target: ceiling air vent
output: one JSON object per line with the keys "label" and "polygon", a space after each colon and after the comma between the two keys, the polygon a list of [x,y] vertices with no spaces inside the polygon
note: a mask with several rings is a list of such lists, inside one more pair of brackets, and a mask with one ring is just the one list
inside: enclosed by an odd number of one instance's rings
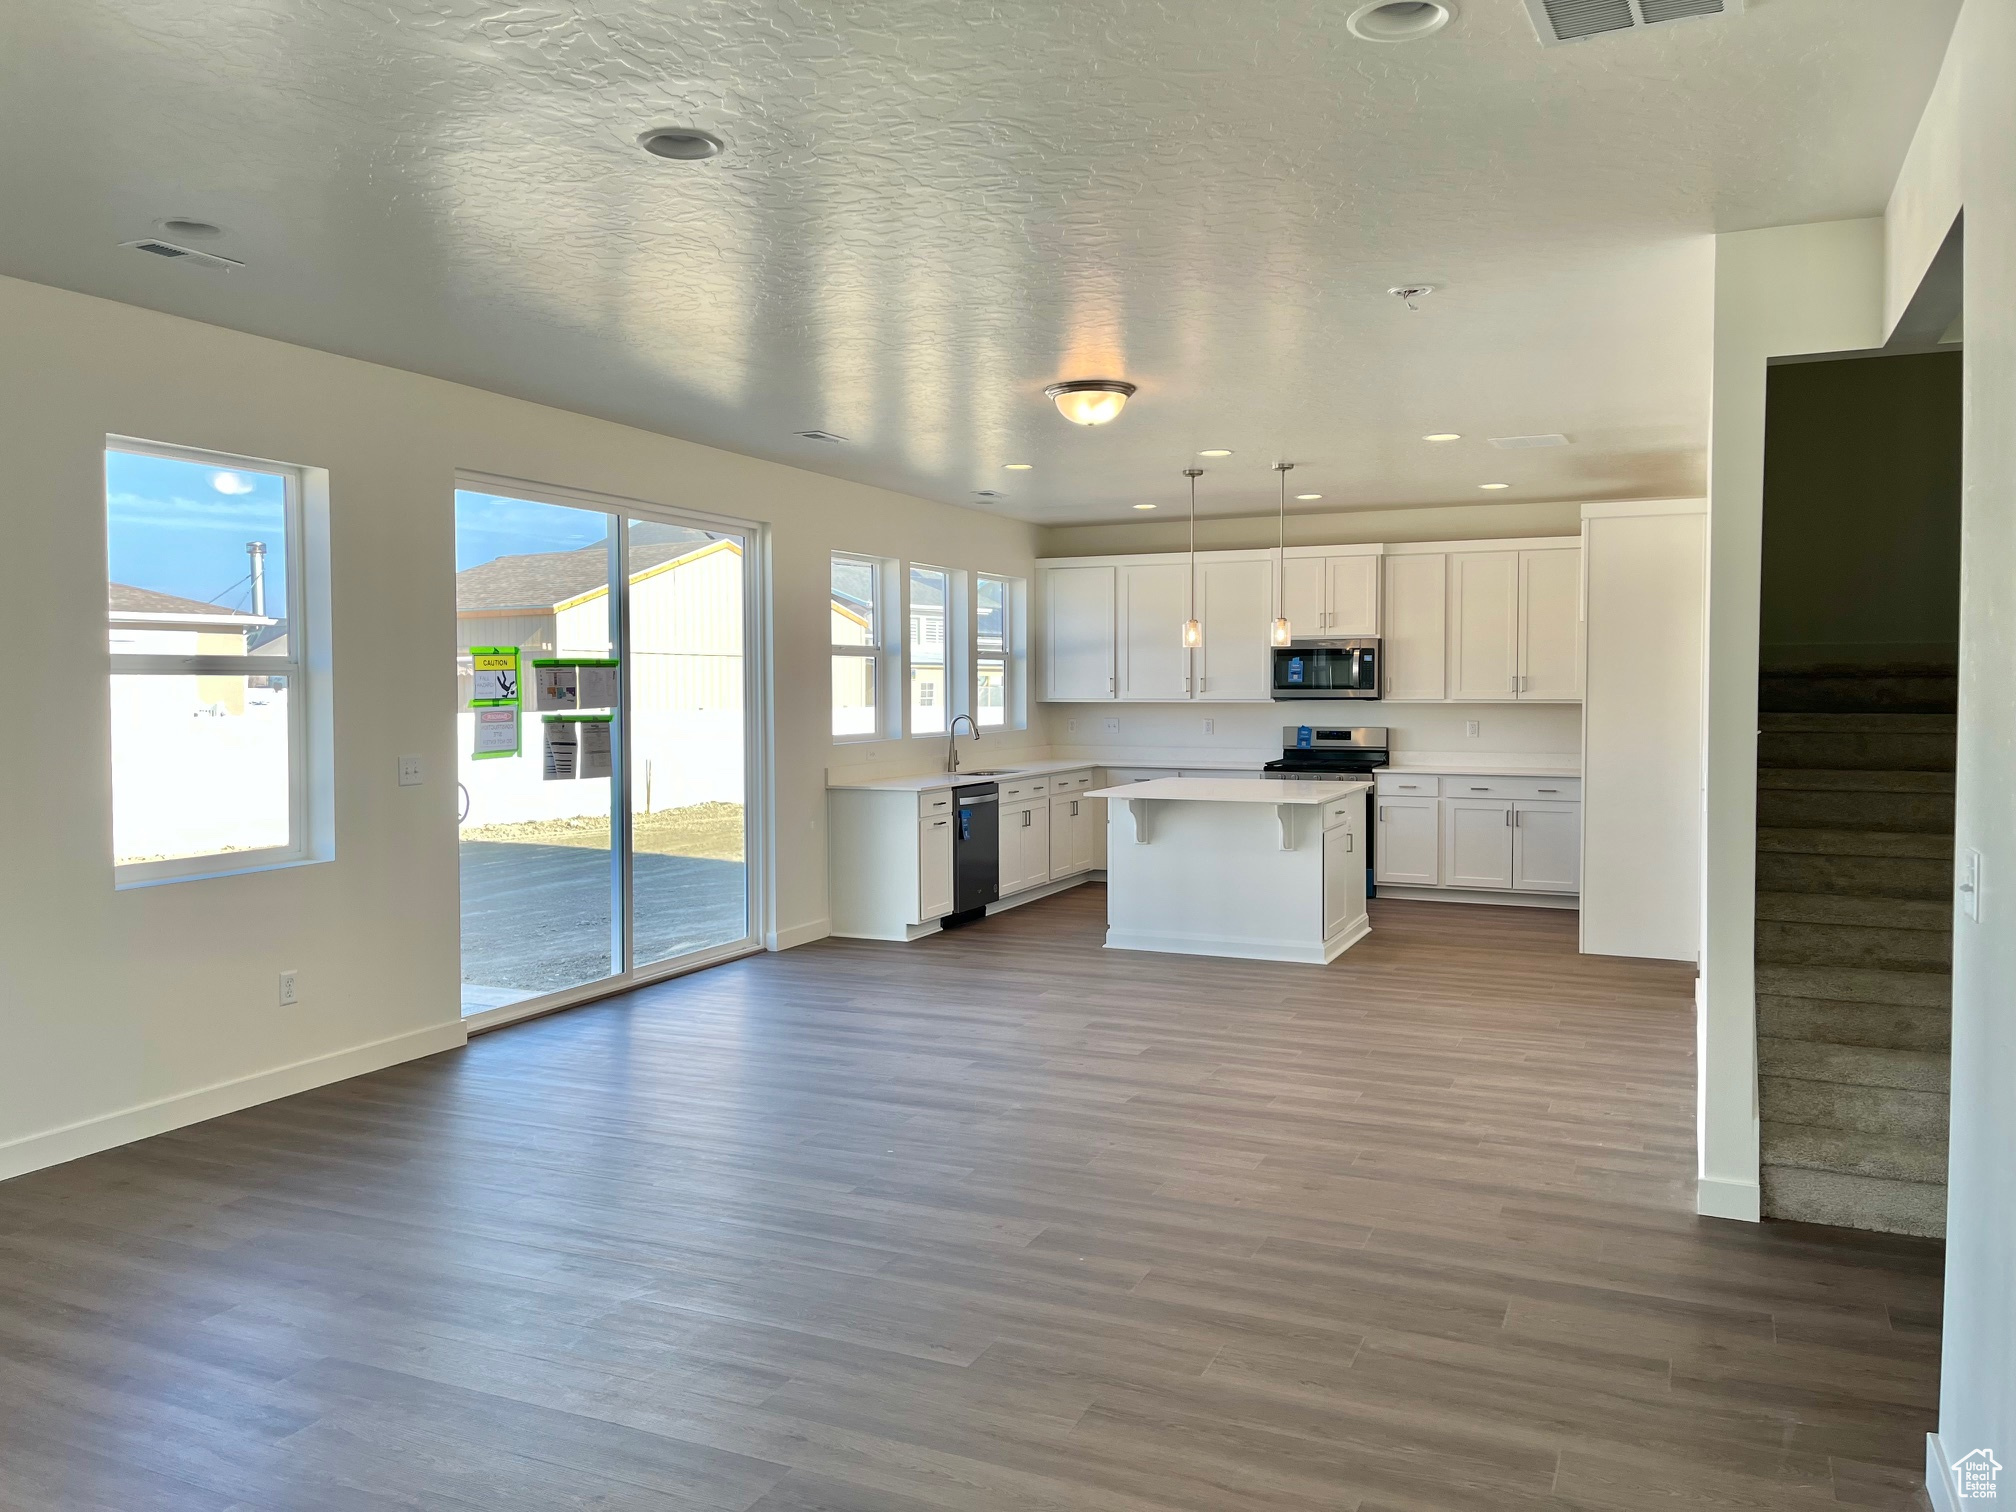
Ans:
{"label": "ceiling air vent", "polygon": [[1743,11],[1746,0],[1525,0],[1542,45],[1553,46],[1607,34],[1702,17],[1737,15]]}
{"label": "ceiling air vent", "polygon": [[840,444],[845,442],[846,438],[837,434],[819,429],[810,429],[794,433],[802,438],[813,441],[831,444]]}
{"label": "ceiling air vent", "polygon": [[143,239],[120,244],[122,247],[140,251],[164,258],[182,261],[192,266],[228,271],[241,268],[245,265],[239,261],[157,239]]}

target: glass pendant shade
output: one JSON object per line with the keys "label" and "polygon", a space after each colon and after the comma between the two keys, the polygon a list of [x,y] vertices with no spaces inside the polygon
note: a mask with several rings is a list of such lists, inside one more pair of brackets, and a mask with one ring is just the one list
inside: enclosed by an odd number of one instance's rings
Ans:
{"label": "glass pendant shade", "polygon": [[1194,617],[1185,621],[1182,630],[1182,645],[1187,649],[1201,648],[1203,641],[1201,622]]}
{"label": "glass pendant shade", "polygon": [[1286,647],[1291,644],[1292,632],[1289,620],[1284,617],[1277,617],[1272,621],[1270,629],[1270,642],[1273,647]]}

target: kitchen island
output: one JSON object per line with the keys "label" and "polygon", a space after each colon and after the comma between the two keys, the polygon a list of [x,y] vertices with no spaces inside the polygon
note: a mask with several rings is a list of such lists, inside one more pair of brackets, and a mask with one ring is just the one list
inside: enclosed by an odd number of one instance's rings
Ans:
{"label": "kitchen island", "polygon": [[1108,800],[1108,948],[1320,964],[1331,961],[1369,933],[1365,902],[1365,843],[1369,781],[1322,782],[1239,778],[1170,778],[1099,789],[1085,796]]}

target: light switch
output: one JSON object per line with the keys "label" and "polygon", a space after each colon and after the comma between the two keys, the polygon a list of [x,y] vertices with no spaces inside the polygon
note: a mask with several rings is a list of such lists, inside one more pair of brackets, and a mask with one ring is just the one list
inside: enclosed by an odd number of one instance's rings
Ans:
{"label": "light switch", "polygon": [[423,781],[422,759],[420,755],[412,754],[398,757],[398,785],[403,786],[421,785]]}

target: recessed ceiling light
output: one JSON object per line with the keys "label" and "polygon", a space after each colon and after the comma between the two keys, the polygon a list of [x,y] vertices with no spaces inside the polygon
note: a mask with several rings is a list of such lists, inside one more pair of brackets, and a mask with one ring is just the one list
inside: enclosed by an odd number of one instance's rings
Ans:
{"label": "recessed ceiling light", "polygon": [[1362,40],[1393,43],[1420,39],[1442,29],[1452,17],[1452,7],[1437,0],[1373,0],[1356,8],[1346,21],[1347,29]]}
{"label": "recessed ceiling light", "polygon": [[1136,510],[1144,511],[1157,509],[1157,505],[1150,503],[1141,503],[1131,506]]}
{"label": "recessed ceiling light", "polygon": [[1210,458],[1220,458],[1229,456],[1233,454],[1232,449],[1214,448],[1200,451],[1198,455]]}
{"label": "recessed ceiling light", "polygon": [[1123,380],[1086,379],[1061,382],[1046,387],[1044,394],[1053,400],[1062,416],[1073,423],[1088,426],[1105,424],[1118,416],[1128,400],[1136,391],[1136,386]]}
{"label": "recessed ceiling light", "polygon": [[1504,490],[1510,488],[1509,484],[1501,482],[1491,482],[1478,485],[1481,490],[1490,491]]}
{"label": "recessed ceiling light", "polygon": [[1432,433],[1425,435],[1422,439],[1428,442],[1437,443],[1451,442],[1463,439],[1459,433]]}
{"label": "recessed ceiling light", "polygon": [[1033,469],[1033,464],[1023,463],[1010,463],[1004,465],[1004,470],[1017,471],[1026,471]]}
{"label": "recessed ceiling light", "polygon": [[1320,500],[1323,496],[1319,493],[1303,493],[1295,496],[1300,501],[1311,501]]}
{"label": "recessed ceiling light", "polygon": [[653,128],[639,135],[638,144],[648,153],[661,158],[678,161],[696,161],[711,158],[723,152],[725,145],[721,139],[707,132],[691,128]]}

